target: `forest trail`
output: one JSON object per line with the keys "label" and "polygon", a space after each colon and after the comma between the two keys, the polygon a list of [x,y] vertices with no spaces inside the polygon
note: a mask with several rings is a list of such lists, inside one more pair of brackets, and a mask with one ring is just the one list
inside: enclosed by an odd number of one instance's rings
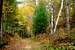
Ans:
{"label": "forest trail", "polygon": [[17,38],[11,38],[10,43],[9,41],[9,45],[7,45],[2,49],[0,49],[1,50],[36,50],[34,49],[40,47],[39,44],[40,46],[40,42],[37,42],[36,40],[36,42],[32,40],[27,38],[25,39],[20,38],[16,39]]}

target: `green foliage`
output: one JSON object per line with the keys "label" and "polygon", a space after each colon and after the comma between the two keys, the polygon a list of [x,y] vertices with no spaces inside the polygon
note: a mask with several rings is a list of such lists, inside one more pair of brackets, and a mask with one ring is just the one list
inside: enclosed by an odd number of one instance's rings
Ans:
{"label": "green foliage", "polygon": [[[16,0],[12,0],[8,1],[7,0],[3,0],[3,10],[2,11],[3,15],[2,13],[3,21],[3,32],[7,32],[13,34],[14,36],[16,31],[21,37],[23,37],[28,36],[27,31],[25,24],[24,18],[22,16],[17,10],[18,10],[16,6]],[[22,23],[19,23],[20,22]]]}
{"label": "green foliage", "polygon": [[35,34],[37,34],[45,31],[48,25],[48,21],[47,18],[48,18],[46,14],[46,10],[45,3],[41,1],[40,0],[39,4],[36,9],[36,14],[37,15],[33,16],[33,29],[32,30],[33,34],[37,35]]}
{"label": "green foliage", "polygon": [[30,37],[30,33],[29,35],[26,28],[26,26],[21,25],[19,26],[18,26],[15,32],[17,32],[20,37],[22,38],[26,38]]}
{"label": "green foliage", "polygon": [[12,30],[14,25],[17,24],[16,17],[15,19],[16,13],[16,4],[15,0],[9,0],[11,1],[3,0],[3,10],[2,11],[3,15],[2,13],[3,23],[3,31],[5,32],[9,32],[12,31],[10,32],[14,31]]}
{"label": "green foliage", "polygon": [[0,46],[6,42],[5,38],[3,37],[5,37],[4,34],[6,33],[3,33],[4,32],[10,32],[10,30],[13,31],[13,30],[9,28],[13,28],[13,25],[15,25],[15,21],[16,9],[16,4],[15,0],[8,0],[10,1],[6,0],[3,0],[3,3],[2,8],[3,6],[2,11],[2,25],[3,23],[2,27],[3,31],[2,29],[3,32],[2,33],[2,37],[0,35],[0,39],[1,43],[0,41]]}
{"label": "green foliage", "polygon": [[34,49],[37,50],[75,50],[75,46],[72,45],[68,46],[64,46],[64,43],[63,45],[58,47],[54,47],[54,46],[48,43],[46,44],[44,44],[39,47],[40,48]]}

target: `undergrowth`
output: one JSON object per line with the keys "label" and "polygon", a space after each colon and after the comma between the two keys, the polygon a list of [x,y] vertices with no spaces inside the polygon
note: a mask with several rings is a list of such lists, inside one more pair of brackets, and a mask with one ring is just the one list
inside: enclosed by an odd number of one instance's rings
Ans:
{"label": "undergrowth", "polygon": [[52,44],[46,43],[48,44],[44,44],[40,46],[41,47],[34,49],[37,50],[75,50],[75,46],[71,45],[67,46],[63,46],[66,44],[64,44],[58,47],[54,47]]}

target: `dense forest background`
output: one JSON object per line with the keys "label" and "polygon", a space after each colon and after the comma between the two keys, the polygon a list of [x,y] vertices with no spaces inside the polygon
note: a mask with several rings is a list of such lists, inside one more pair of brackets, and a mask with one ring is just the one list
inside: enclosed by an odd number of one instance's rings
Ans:
{"label": "dense forest background", "polygon": [[[22,49],[27,50],[75,50],[75,10],[74,12],[75,8],[75,0],[8,0],[10,1],[6,0],[3,0],[2,9],[1,27],[0,36],[0,50],[24,50]],[[20,49],[18,49],[18,48],[18,43],[20,47]],[[28,48],[25,47],[28,46]]]}

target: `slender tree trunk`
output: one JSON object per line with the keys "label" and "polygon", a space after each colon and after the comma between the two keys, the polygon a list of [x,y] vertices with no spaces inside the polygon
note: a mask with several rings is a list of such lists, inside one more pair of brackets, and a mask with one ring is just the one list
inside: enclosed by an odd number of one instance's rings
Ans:
{"label": "slender tree trunk", "polygon": [[54,11],[53,2],[51,2],[51,34],[55,33],[54,32]]}
{"label": "slender tree trunk", "polygon": [[58,15],[55,25],[54,30],[54,34],[56,31],[58,22],[61,15],[61,13],[63,8],[64,0],[61,0],[61,5]]}
{"label": "slender tree trunk", "polygon": [[0,18],[1,16],[0,21],[0,44],[2,44],[2,37],[3,39],[2,30],[2,0],[0,0]]}
{"label": "slender tree trunk", "polygon": [[0,21],[0,32],[1,30],[1,24],[2,12],[2,0],[0,0],[0,18],[1,16]]}
{"label": "slender tree trunk", "polygon": [[[75,0],[73,0],[74,4],[74,8],[75,10]],[[75,11],[74,10],[74,15],[75,15]]]}
{"label": "slender tree trunk", "polygon": [[67,24],[67,32],[70,33],[70,0],[66,0],[66,12]]}
{"label": "slender tree trunk", "polygon": [[36,5],[38,5],[38,0],[36,0]]}
{"label": "slender tree trunk", "polygon": [[34,4],[37,5],[38,5],[38,0],[33,0]]}

